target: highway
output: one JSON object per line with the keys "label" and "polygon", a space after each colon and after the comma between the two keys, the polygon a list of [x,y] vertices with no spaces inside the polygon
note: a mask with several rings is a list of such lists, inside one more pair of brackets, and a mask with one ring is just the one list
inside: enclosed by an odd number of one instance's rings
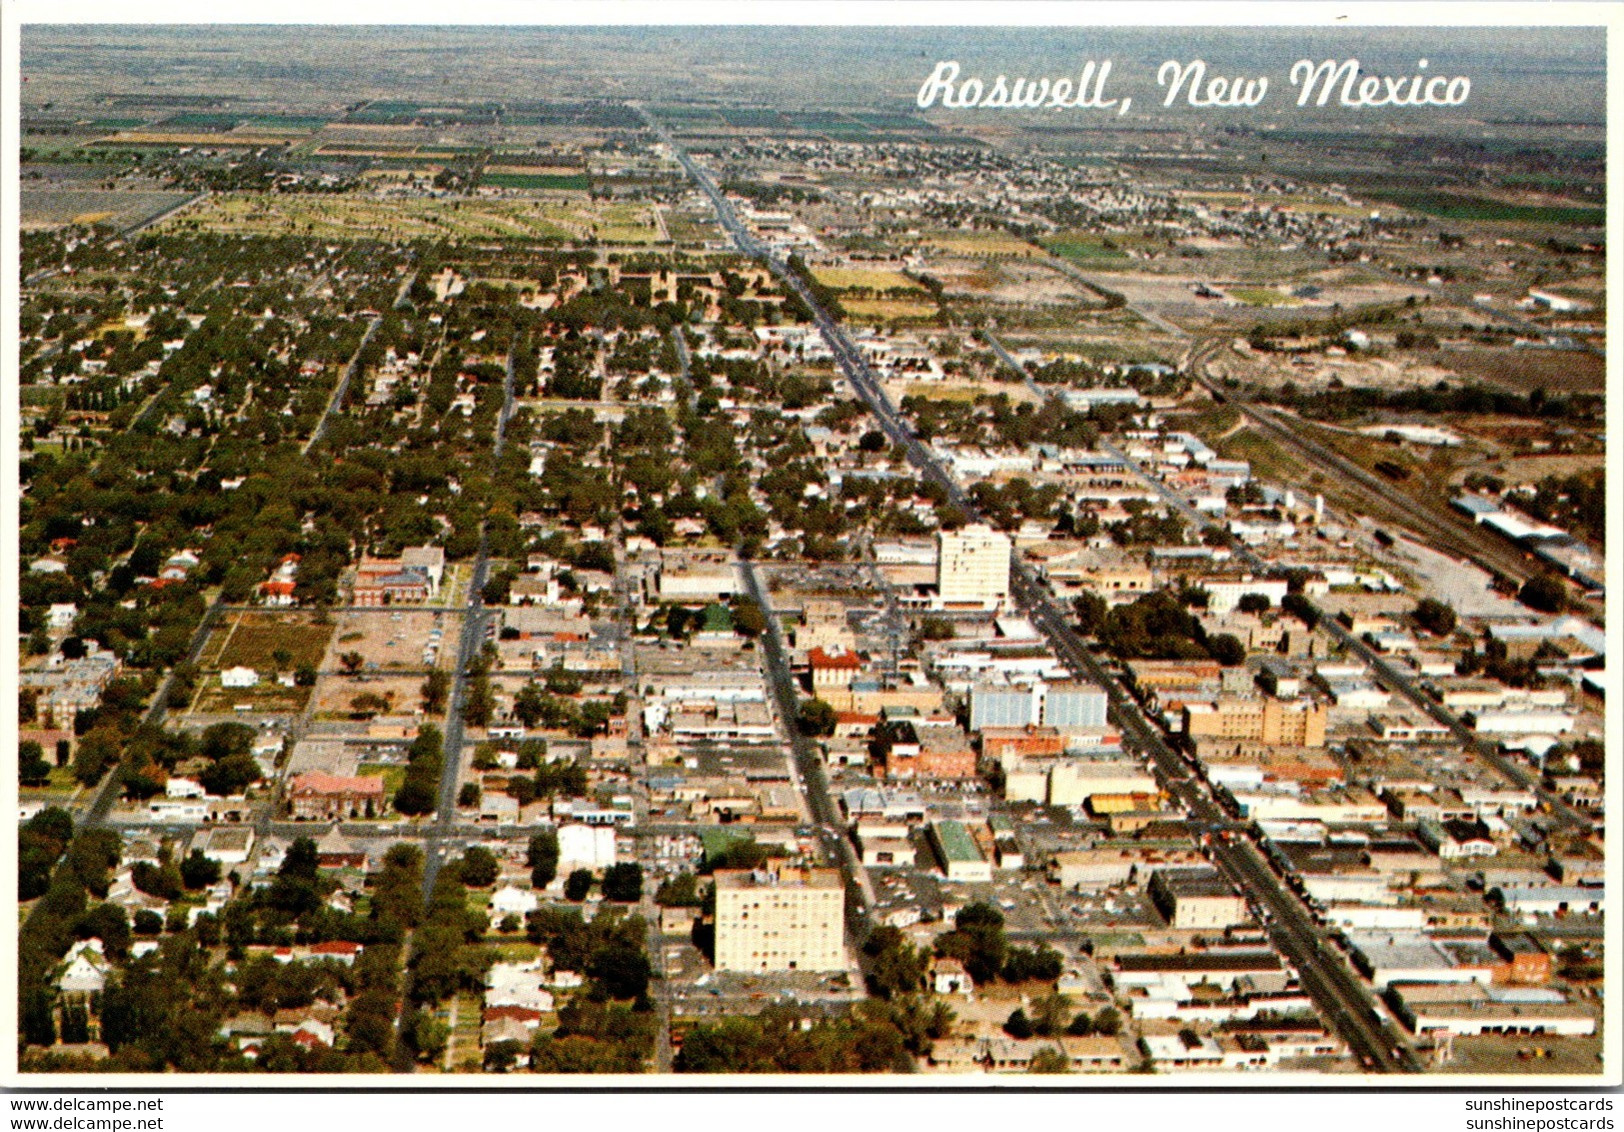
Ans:
{"label": "highway", "polygon": [[[1370,995],[1285,883],[1264,865],[1256,849],[1218,841],[1212,857],[1268,919],[1271,938],[1293,964],[1328,1024],[1337,1030],[1366,1070],[1379,1072],[1416,1072],[1421,1066],[1396,1032],[1382,1023]],[[637,108],[712,202],[719,220],[743,253],[762,260],[803,300],[849,382],[871,410],[882,430],[905,450],[910,461],[923,477],[942,485],[950,500],[973,516],[977,512],[966,494],[902,421],[859,351],[801,279],[746,230],[709,177],[649,114]],[[1180,756],[1175,754],[1115,679],[1085,647],[1036,575],[1017,558],[1012,564],[1012,596],[1071,669],[1107,690],[1111,717],[1134,748],[1150,754],[1171,793],[1179,794],[1199,821],[1225,821],[1228,817]]]}
{"label": "highway", "polygon": [[[1211,856],[1264,916],[1272,942],[1298,971],[1303,985],[1329,1025],[1335,1027],[1365,1068],[1385,1072],[1414,1072],[1421,1068],[1400,1037],[1380,1022],[1372,997],[1298,898],[1266,864],[1251,840],[1220,837],[1211,842]],[[1176,796],[1199,823],[1226,826],[1230,819],[1183,757],[1174,752],[1115,678],[1081,642],[1031,569],[1020,563],[1012,574],[1012,594],[1070,669],[1107,690],[1111,719],[1122,731],[1128,745],[1149,755],[1170,795]]]}

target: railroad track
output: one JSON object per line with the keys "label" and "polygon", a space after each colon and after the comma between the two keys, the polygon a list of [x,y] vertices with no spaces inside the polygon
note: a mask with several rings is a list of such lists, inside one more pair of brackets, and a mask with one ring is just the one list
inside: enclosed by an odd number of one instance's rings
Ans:
{"label": "railroad track", "polygon": [[1488,571],[1523,581],[1540,572],[1521,554],[1442,509],[1427,505],[1308,434],[1303,426],[1236,396],[1202,375],[1193,378],[1219,402],[1233,406],[1258,429],[1309,459],[1315,465],[1344,480],[1368,496],[1413,531],[1440,548],[1464,557]]}

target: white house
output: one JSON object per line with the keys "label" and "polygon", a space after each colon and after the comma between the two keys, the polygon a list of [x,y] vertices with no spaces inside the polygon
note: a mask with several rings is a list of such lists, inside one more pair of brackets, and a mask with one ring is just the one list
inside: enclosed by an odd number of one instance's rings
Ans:
{"label": "white house", "polygon": [[517,1006],[547,1012],[553,1009],[553,995],[544,988],[545,979],[539,959],[526,963],[494,963],[487,973],[484,1003],[485,1007],[502,1006]]}
{"label": "white house", "polygon": [[178,777],[169,777],[166,781],[165,796],[172,799],[187,798],[203,798],[206,794],[204,787],[199,783],[191,779]]}
{"label": "white house", "polygon": [[489,905],[493,916],[500,917],[510,915],[525,916],[537,909],[539,902],[536,892],[511,885],[506,885],[496,890],[491,897]]}
{"label": "white house", "polygon": [[102,941],[98,937],[76,942],[67,954],[65,967],[58,980],[58,989],[65,996],[100,994],[105,988],[109,963],[105,955]]}
{"label": "white house", "polygon": [[221,671],[220,676],[221,687],[232,688],[245,688],[257,686],[260,678],[258,673],[255,669],[244,666],[238,666]]}

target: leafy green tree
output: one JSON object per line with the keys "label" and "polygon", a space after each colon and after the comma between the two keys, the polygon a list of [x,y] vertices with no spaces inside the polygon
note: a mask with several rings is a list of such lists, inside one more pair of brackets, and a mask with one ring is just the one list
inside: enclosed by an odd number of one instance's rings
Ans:
{"label": "leafy green tree", "polygon": [[1014,1038],[1024,1040],[1035,1036],[1035,1028],[1023,1009],[1017,1008],[1008,1017],[1003,1026],[1004,1031]]}
{"label": "leafy green tree", "polygon": [[437,1064],[444,1054],[450,1035],[450,1028],[431,1013],[425,1012],[415,1012],[409,1030],[411,1045],[419,1060],[429,1064]]}
{"label": "leafy green tree", "polygon": [[128,953],[132,933],[127,913],[122,907],[109,903],[101,903],[90,908],[81,915],[73,926],[74,935],[81,939],[100,938],[108,956],[117,959],[123,959]]}
{"label": "leafy green tree", "polygon": [[732,610],[735,631],[748,638],[758,637],[767,630],[767,619],[759,604],[752,599],[740,599],[733,605]]}
{"label": "leafy green tree", "polygon": [[838,719],[835,709],[824,700],[815,698],[803,701],[798,708],[797,723],[802,733],[813,737],[825,737],[833,735]]}
{"label": "leafy green tree", "polygon": [[698,907],[701,903],[701,898],[698,888],[698,879],[694,874],[685,871],[660,883],[654,897],[656,904],[665,907]]}
{"label": "leafy green tree", "polygon": [[457,864],[457,874],[462,883],[471,888],[484,888],[493,885],[500,874],[500,865],[494,854],[483,846],[475,845],[467,847]]}
{"label": "leafy green tree", "polygon": [[42,744],[33,740],[25,740],[18,745],[19,770],[19,784],[26,787],[41,786],[48,782],[51,769],[50,763],[45,759]]}
{"label": "leafy green tree", "polygon": [[371,913],[375,919],[407,929],[417,926],[422,916],[423,861],[421,851],[415,844],[397,843],[386,852],[379,876],[373,887]]}
{"label": "leafy green tree", "polygon": [[1560,577],[1551,573],[1544,573],[1528,579],[1517,593],[1518,601],[1537,611],[1550,614],[1557,614],[1566,610],[1568,602],[1566,587]]}
{"label": "leafy green tree", "polygon": [[565,882],[564,893],[566,899],[577,903],[585,900],[592,887],[594,880],[592,873],[586,869],[576,869],[570,873]]}
{"label": "leafy green tree", "polygon": [[635,903],[642,899],[643,877],[641,866],[634,862],[623,862],[609,866],[605,871],[600,885],[605,899],[621,903]]}
{"label": "leafy green tree", "polygon": [[1318,623],[1318,612],[1308,597],[1300,592],[1289,592],[1281,601],[1281,610],[1295,617],[1302,622],[1307,629],[1312,630]]}
{"label": "leafy green tree", "polygon": [[1433,598],[1423,598],[1412,611],[1412,618],[1419,627],[1434,635],[1442,637],[1452,634],[1457,626],[1457,616],[1455,610],[1448,604]]}
{"label": "leafy green tree", "polygon": [[314,841],[308,837],[298,837],[290,845],[267,893],[266,904],[297,919],[321,906],[323,896],[321,879],[319,873],[319,855]]}
{"label": "leafy green tree", "polygon": [[170,860],[159,864],[148,861],[138,861],[133,864],[131,870],[131,880],[135,887],[142,892],[166,900],[174,900],[183,893],[183,874]]}
{"label": "leafy green tree", "polygon": [[623,1000],[640,998],[646,995],[652,969],[648,956],[639,944],[615,941],[596,949],[589,958],[584,972],[609,998]]}
{"label": "leafy green tree", "polygon": [[1004,979],[1012,983],[1032,980],[1051,981],[1059,978],[1063,968],[1063,960],[1059,953],[1046,945],[1040,944],[1035,948],[1013,947],[1008,949],[1002,973]]}
{"label": "leafy green tree", "polygon": [[1245,646],[1232,634],[1218,634],[1207,639],[1207,647],[1212,657],[1224,666],[1233,667],[1244,663],[1246,656]]}
{"label": "leafy green tree", "polygon": [[1029,1063],[1028,1072],[1034,1074],[1064,1074],[1071,1072],[1069,1060],[1061,1049],[1051,1046],[1047,1046],[1035,1051]]}
{"label": "leafy green tree", "polygon": [[1033,1002],[1033,1011],[1031,1018],[1035,1032],[1041,1037],[1054,1037],[1064,1032],[1070,1007],[1070,1001],[1064,995],[1054,992],[1041,997]]}
{"label": "leafy green tree", "polygon": [[54,1045],[57,1039],[55,1014],[49,990],[41,986],[30,987],[23,995],[20,1004],[20,1026],[24,1044],[47,1047]]}
{"label": "leafy green tree", "polygon": [[[996,979],[1004,967],[1006,948],[1001,914],[984,904],[972,904],[963,909],[956,918],[953,930],[938,937],[935,946],[937,955],[958,959],[977,983],[989,983]],[[984,910],[991,910],[991,917],[986,916]]]}
{"label": "leafy green tree", "polygon": [[423,709],[428,715],[439,715],[445,711],[451,682],[449,673],[437,668],[430,671],[424,680],[420,690]]}
{"label": "leafy green tree", "polygon": [[199,773],[198,780],[210,794],[218,796],[231,796],[239,794],[262,777],[258,762],[250,754],[232,754],[210,764]]}
{"label": "leafy green tree", "polygon": [[1254,592],[1242,595],[1238,602],[1236,607],[1239,612],[1246,614],[1261,614],[1267,612],[1272,606],[1272,602],[1266,594]]}

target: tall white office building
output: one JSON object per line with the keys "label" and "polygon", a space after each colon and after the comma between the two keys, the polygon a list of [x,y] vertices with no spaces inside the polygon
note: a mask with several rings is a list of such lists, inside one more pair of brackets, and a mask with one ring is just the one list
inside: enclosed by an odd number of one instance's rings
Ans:
{"label": "tall white office building", "polygon": [[975,524],[953,532],[941,532],[938,537],[938,587],[941,606],[972,605],[982,608],[995,607],[1008,599],[1012,544],[1008,536],[983,524]]}

